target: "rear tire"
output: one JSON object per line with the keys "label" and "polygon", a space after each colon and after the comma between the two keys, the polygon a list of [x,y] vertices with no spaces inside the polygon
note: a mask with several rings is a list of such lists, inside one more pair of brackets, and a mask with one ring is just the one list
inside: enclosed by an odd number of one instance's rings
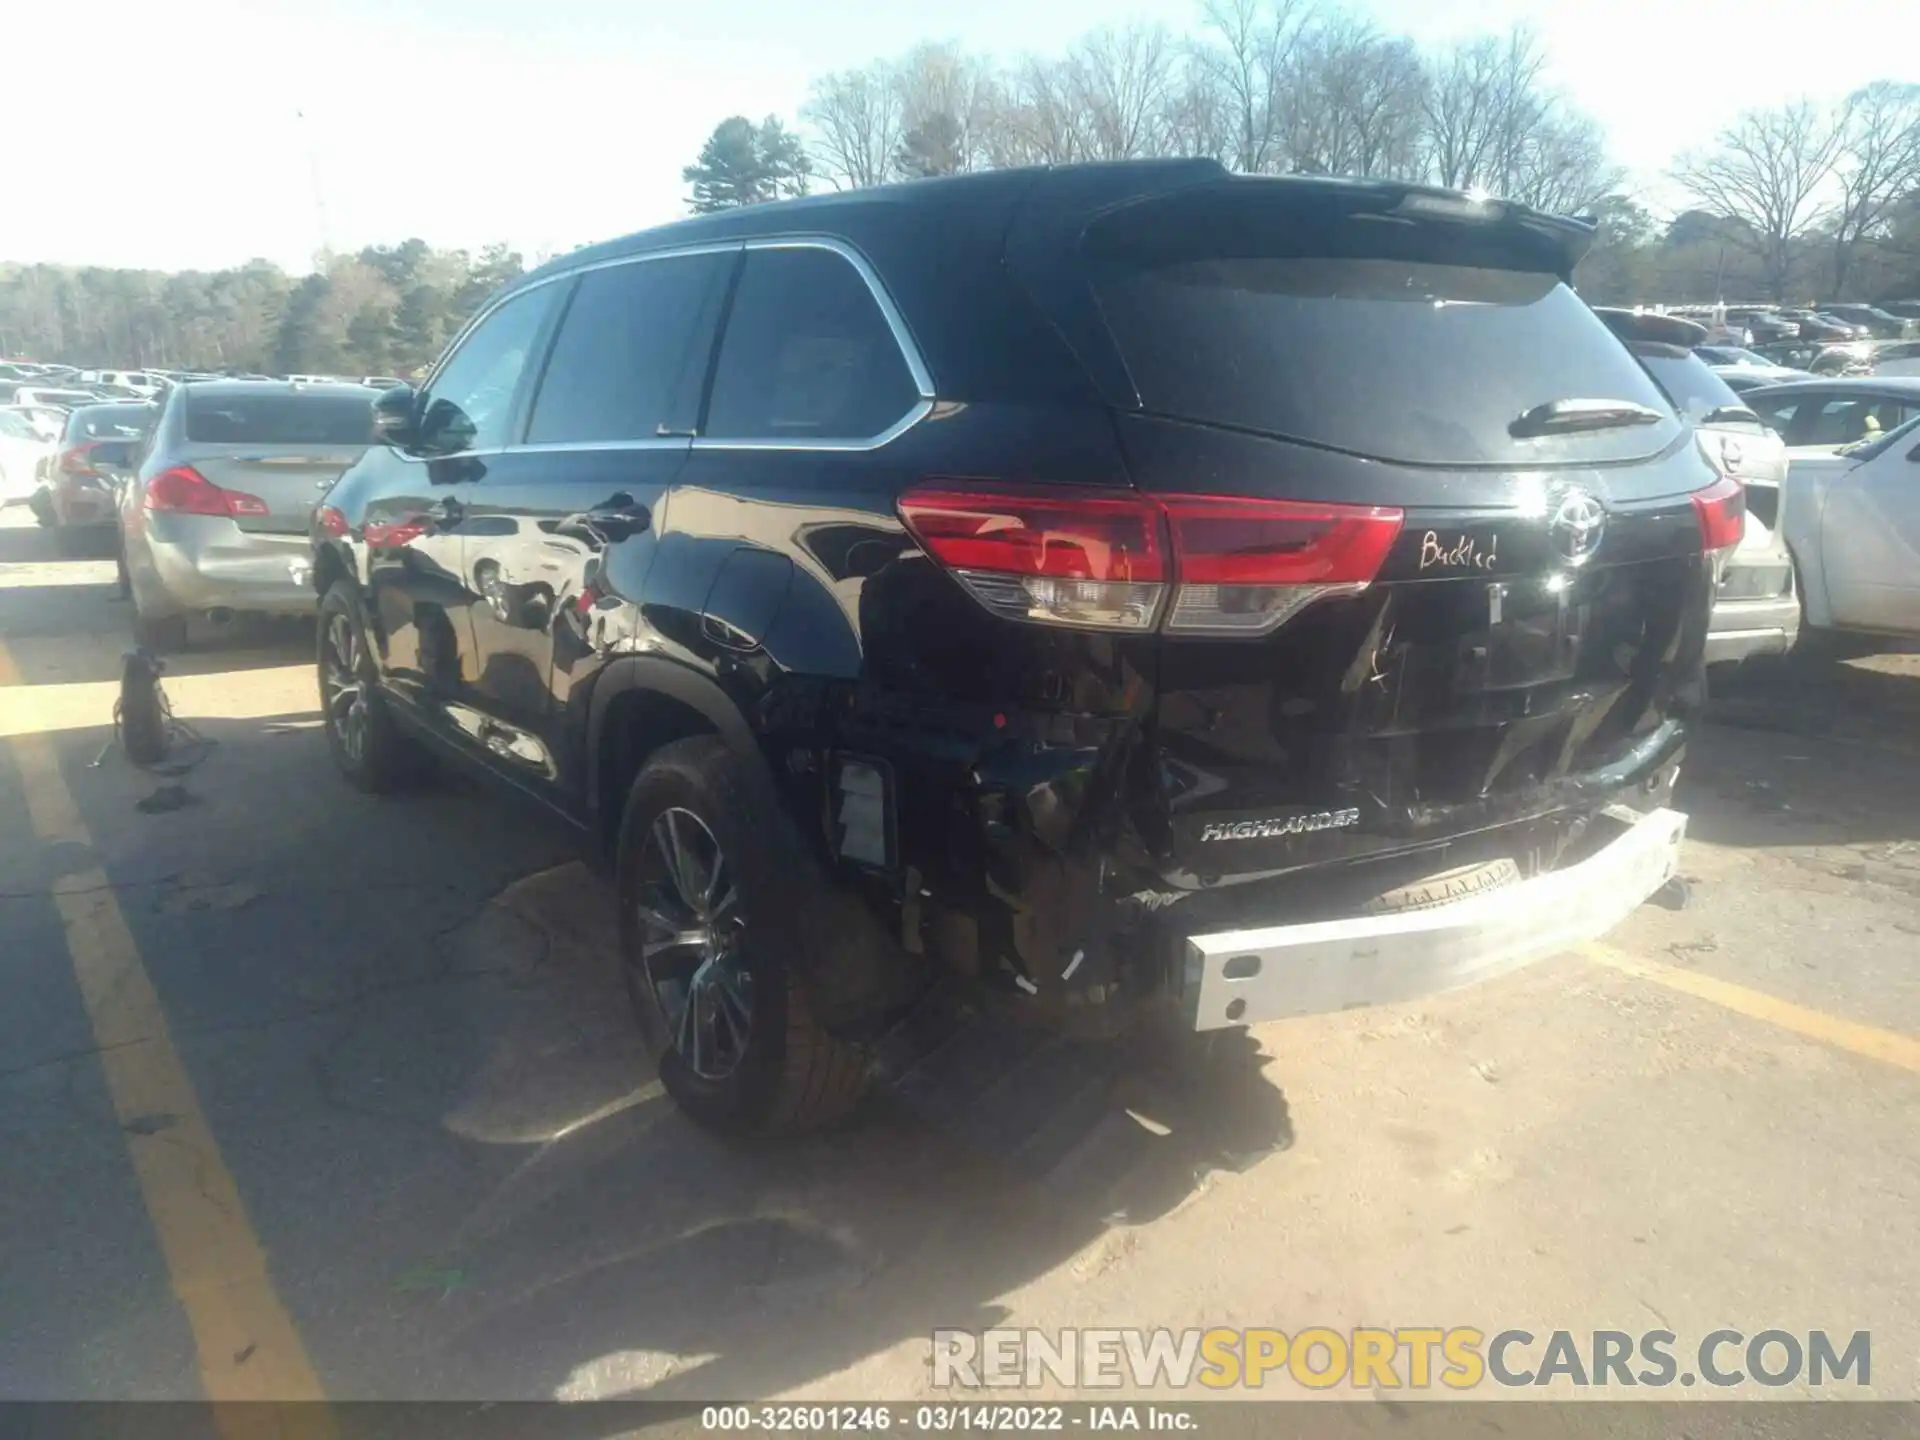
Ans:
{"label": "rear tire", "polygon": [[358,599],[349,581],[339,580],[328,591],[320,603],[316,640],[316,672],[328,745],[343,776],[360,790],[377,795],[398,789],[418,774],[424,757],[416,745],[399,730],[380,685],[377,665],[359,613]]}
{"label": "rear tire", "polygon": [[804,924],[806,872],[778,842],[781,818],[767,813],[740,760],[715,736],[697,736],[664,746],[652,756],[633,783],[621,821],[617,865],[623,967],[636,1013],[667,1093],[695,1121],[720,1131],[761,1137],[800,1132],[828,1125],[851,1110],[865,1090],[866,1056],[862,1049],[827,1032],[816,1020],[808,984],[799,969],[795,927]]}

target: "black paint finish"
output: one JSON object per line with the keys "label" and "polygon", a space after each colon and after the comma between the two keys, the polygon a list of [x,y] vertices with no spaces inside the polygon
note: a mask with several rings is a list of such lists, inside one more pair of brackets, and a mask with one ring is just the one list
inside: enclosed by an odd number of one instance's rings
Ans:
{"label": "black paint finish", "polygon": [[[1376,891],[1490,849],[1549,864],[1595,809],[1620,797],[1655,797],[1703,694],[1701,657],[1712,583],[1689,496],[1715,478],[1685,435],[1650,462],[1565,470],[1422,469],[1142,414],[1062,245],[1085,213],[1216,177],[1215,169],[1186,163],[978,177],[712,216],[566,257],[520,286],[659,249],[829,235],[872,263],[930,377],[926,415],[873,448],[740,447],[673,433],[622,446],[505,445],[477,455],[430,459],[376,446],[328,496],[347,533],[317,536],[319,585],[347,575],[363,590],[390,689],[413,724],[602,834],[637,754],[627,736],[710,729],[754,755],[802,834],[906,972],[931,952],[1064,1009],[1153,989],[1181,916],[1313,914],[1348,876]],[[902,490],[932,476],[1393,505],[1408,519],[1378,581],[1361,595],[1323,600],[1264,638],[1222,641],[1076,631],[994,618],[913,544],[895,510]],[[899,864],[886,875],[834,855],[832,771],[843,755],[882,761],[891,782]],[[1566,567],[1550,549],[1542,506],[1549,484],[1579,483],[1609,508],[1606,544],[1590,565]],[[1205,825],[1352,808],[1356,825],[1203,844]],[[521,436],[535,357],[513,401]],[[950,948],[951,920],[972,938]]]}

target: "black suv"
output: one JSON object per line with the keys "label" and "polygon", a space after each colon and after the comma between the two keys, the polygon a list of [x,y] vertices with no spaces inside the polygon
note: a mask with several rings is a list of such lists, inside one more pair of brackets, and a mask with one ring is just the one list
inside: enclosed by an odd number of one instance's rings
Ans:
{"label": "black suv", "polygon": [[1664,395],[1566,283],[1590,229],[1517,206],[1401,184],[1234,177],[1207,161],[998,172],[731,210],[572,253],[515,282],[481,309],[423,384],[377,401],[378,443],[331,489],[312,522],[326,733],[345,775],[370,790],[394,784],[423,743],[501,776],[600,842],[616,871],[625,966],[670,1093],[705,1121],[762,1132],[829,1119],[857,1096],[872,1057],[941,996],[1084,1035],[1112,1034],[1144,1012],[1197,1032],[1437,991],[1600,933],[1670,878],[1685,820],[1664,807],[1697,704],[1715,563],[1742,528],[1739,487],[1721,481]]}

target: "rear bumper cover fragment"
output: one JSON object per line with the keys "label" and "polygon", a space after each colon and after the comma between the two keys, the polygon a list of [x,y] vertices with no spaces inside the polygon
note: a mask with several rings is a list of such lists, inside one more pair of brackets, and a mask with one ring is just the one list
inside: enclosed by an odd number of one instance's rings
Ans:
{"label": "rear bumper cover fragment", "polygon": [[1192,1029],[1209,1030],[1419,998],[1487,979],[1605,934],[1676,874],[1687,817],[1664,807],[1633,818],[1622,833],[1584,860],[1537,878],[1428,910],[1187,936],[1184,946],[1183,1006]]}

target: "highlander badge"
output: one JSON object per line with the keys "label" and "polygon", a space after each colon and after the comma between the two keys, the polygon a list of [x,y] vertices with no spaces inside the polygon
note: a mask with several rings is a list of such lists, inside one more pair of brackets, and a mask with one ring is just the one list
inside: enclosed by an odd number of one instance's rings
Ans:
{"label": "highlander badge", "polygon": [[1316,831],[1351,827],[1358,823],[1359,811],[1351,808],[1333,811],[1314,812],[1285,817],[1226,823],[1209,823],[1202,829],[1200,843],[1230,840],[1263,839]]}

